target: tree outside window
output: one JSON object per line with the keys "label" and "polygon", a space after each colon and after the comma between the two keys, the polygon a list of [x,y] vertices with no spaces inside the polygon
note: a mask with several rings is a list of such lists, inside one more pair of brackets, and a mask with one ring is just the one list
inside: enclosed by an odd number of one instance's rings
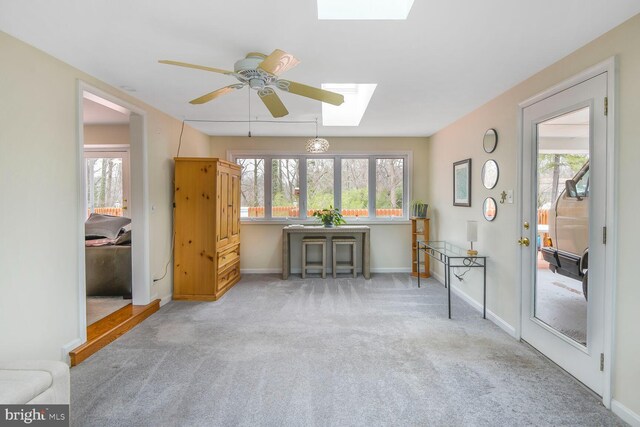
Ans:
{"label": "tree outside window", "polygon": [[311,216],[313,211],[324,209],[335,204],[334,199],[334,159],[329,159],[314,158],[312,159],[307,159],[307,215]]}
{"label": "tree outside window", "polygon": [[403,198],[404,176],[404,159],[400,158],[380,158],[376,160],[376,217],[403,217]]}
{"label": "tree outside window", "polygon": [[265,160],[260,158],[238,158],[237,162],[241,167],[241,218],[265,218],[264,199],[264,178],[265,180],[264,168]]}
{"label": "tree outside window", "polygon": [[292,218],[299,217],[299,159],[272,159],[272,217],[283,217]]}
{"label": "tree outside window", "polygon": [[369,217],[368,206],[369,197],[368,193],[369,183],[369,159],[362,159],[346,158],[342,160],[342,192],[341,209],[344,217]]}

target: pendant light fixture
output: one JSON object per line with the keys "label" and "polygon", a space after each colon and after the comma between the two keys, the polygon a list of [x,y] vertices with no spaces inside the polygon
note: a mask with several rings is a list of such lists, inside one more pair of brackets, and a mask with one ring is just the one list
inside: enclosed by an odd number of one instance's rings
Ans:
{"label": "pendant light fixture", "polygon": [[329,148],[329,143],[326,139],[318,137],[318,122],[317,117],[315,121],[316,125],[316,134],[315,138],[309,139],[306,143],[306,151],[310,153],[322,153],[326,152]]}

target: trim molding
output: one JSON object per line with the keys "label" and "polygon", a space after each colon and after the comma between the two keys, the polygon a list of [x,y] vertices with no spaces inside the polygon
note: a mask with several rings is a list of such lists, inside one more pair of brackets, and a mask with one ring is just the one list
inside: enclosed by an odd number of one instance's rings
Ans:
{"label": "trim molding", "polygon": [[409,267],[391,267],[389,268],[371,268],[370,271],[372,273],[411,273],[411,268]]}
{"label": "trim molding", "polygon": [[241,268],[240,271],[241,274],[271,274],[282,273],[282,269],[280,268],[247,268],[245,269]]}
{"label": "trim molding", "polygon": [[[517,329],[487,308],[486,313],[487,319],[491,320],[495,324],[512,337],[518,341]],[[482,304],[478,302],[462,290],[455,286],[451,287],[452,292],[469,304],[480,313],[482,313]],[[444,278],[440,275],[432,271],[431,276],[444,286]]]}
{"label": "trim molding", "polygon": [[636,427],[640,427],[640,415],[634,412],[618,401],[612,398],[611,403],[611,408],[612,412],[618,416],[624,421],[632,426]]}
{"label": "trim molding", "polygon": [[[241,268],[240,273],[243,274],[282,274],[282,268],[247,268],[245,269]],[[392,267],[390,268],[371,268],[370,271],[372,273],[411,273],[411,267]],[[299,273],[302,271],[299,269],[293,268],[291,273]],[[360,268],[357,273],[361,273]],[[327,270],[330,272],[330,269]]]}
{"label": "trim molding", "polygon": [[82,342],[81,338],[75,338],[75,339],[66,344],[62,346],[61,350],[62,354],[61,360],[68,365],[70,365],[70,358],[69,353],[75,348],[81,345],[83,343]]}

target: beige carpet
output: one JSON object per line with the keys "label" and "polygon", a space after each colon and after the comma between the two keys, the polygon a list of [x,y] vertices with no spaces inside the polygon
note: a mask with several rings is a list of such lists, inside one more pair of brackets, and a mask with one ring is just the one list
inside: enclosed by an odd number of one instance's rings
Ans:
{"label": "beige carpet", "polygon": [[132,302],[132,299],[124,299],[121,297],[87,297],[86,303],[87,325],[90,325],[116,311]]}

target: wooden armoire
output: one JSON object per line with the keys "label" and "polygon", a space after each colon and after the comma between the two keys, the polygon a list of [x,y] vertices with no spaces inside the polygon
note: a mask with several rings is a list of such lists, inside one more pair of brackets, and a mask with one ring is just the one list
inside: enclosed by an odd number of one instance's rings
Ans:
{"label": "wooden armoire", "polygon": [[240,167],[236,164],[215,158],[175,158],[174,231],[175,235],[174,250],[174,287],[173,298],[179,300],[217,300],[240,279]]}

